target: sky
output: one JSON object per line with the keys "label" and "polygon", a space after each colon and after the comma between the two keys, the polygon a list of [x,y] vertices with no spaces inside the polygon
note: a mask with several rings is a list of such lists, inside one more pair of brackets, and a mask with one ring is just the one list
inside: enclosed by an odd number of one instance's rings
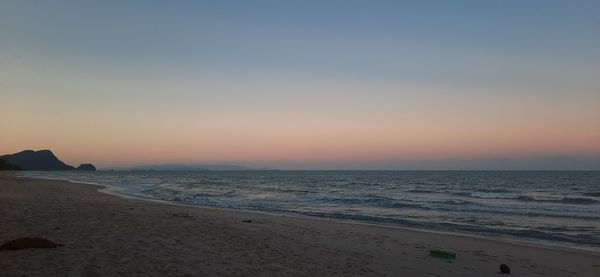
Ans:
{"label": "sky", "polygon": [[51,1],[0,0],[0,153],[12,153],[27,149],[49,149],[70,164],[90,162],[102,167],[173,163],[192,164],[229,164],[286,169],[600,169],[600,1],[507,0],[503,1],[227,1]]}

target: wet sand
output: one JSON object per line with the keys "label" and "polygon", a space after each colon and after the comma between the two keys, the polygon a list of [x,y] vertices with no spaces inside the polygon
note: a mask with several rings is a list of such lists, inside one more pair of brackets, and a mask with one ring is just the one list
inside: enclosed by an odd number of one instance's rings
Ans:
{"label": "wet sand", "polygon": [[[0,251],[0,276],[499,276],[499,265],[504,262],[510,266],[514,276],[600,276],[600,253],[518,244],[481,238],[337,221],[175,205],[122,197],[99,192],[100,186],[45,180],[17,178],[5,172],[0,175],[0,244],[21,237],[44,237],[65,246],[53,249],[28,249],[16,251]],[[442,249],[457,252],[457,258],[450,261],[430,256],[428,249]]]}

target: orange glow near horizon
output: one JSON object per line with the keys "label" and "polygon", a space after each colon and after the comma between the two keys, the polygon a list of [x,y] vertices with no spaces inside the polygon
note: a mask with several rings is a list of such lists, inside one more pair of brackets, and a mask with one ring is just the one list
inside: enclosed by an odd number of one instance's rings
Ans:
{"label": "orange glow near horizon", "polygon": [[[226,120],[205,122],[201,120],[182,120],[175,117],[168,117],[162,120],[133,122],[125,120],[115,121],[102,115],[80,119],[65,119],[68,124],[51,124],[43,117],[26,119],[24,114],[18,124],[13,123],[3,128],[13,135],[4,138],[0,146],[3,153],[12,153],[27,149],[50,149],[67,162],[73,164],[92,162],[102,166],[171,163],[266,163],[276,167],[278,162],[339,162],[357,161],[372,162],[424,160],[470,159],[518,156],[568,154],[577,155],[600,155],[600,127],[587,125],[577,118],[583,115],[572,112],[553,117],[543,117],[545,121],[525,120],[511,122],[511,118],[493,118],[465,120],[456,116],[422,118],[418,121],[400,116],[348,120],[319,120],[315,118],[260,118],[248,116],[242,120]],[[597,116],[593,113],[584,116]]]}

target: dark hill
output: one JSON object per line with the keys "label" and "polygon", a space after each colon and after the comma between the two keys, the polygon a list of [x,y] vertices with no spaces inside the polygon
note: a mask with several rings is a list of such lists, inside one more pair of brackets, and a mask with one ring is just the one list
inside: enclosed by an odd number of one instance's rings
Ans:
{"label": "dark hill", "polygon": [[0,156],[0,160],[1,159],[24,170],[72,170],[75,168],[61,161],[49,150],[31,151],[33,150],[26,150],[18,153],[8,155]]}

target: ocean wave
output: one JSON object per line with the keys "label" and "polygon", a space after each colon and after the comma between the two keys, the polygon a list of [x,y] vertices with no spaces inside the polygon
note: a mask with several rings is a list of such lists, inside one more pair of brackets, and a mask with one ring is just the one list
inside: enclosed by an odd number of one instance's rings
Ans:
{"label": "ocean wave", "polygon": [[473,201],[455,200],[432,201],[426,202],[418,201],[402,200],[378,205],[378,207],[384,208],[401,209],[414,209],[441,212],[480,214],[487,214],[513,216],[531,216],[553,218],[567,218],[590,219],[596,220],[600,219],[600,213],[594,212],[586,212],[578,210],[568,210],[552,208],[534,207],[524,206],[520,207],[516,206],[511,206],[487,205]]}
{"label": "ocean wave", "polygon": [[599,201],[592,199],[587,198],[569,197],[565,197],[559,201],[562,203],[575,204],[582,204],[586,205],[591,204],[595,204],[599,203]]}
{"label": "ocean wave", "polygon": [[447,200],[439,202],[440,203],[446,204],[449,205],[466,205],[475,206],[479,206],[482,204],[475,202],[463,200],[457,200],[453,199],[451,200]]}
{"label": "ocean wave", "polygon": [[471,193],[469,192],[453,192],[449,193],[450,195],[461,196],[470,197],[471,195]]}
{"label": "ocean wave", "polygon": [[301,212],[301,214],[311,216],[368,222],[373,222],[387,224],[392,224],[410,227],[422,228],[438,230],[454,231],[458,230],[469,233],[479,235],[504,236],[526,238],[547,241],[557,242],[580,243],[586,244],[590,246],[600,247],[600,241],[597,236],[589,234],[580,234],[574,235],[568,234],[569,228],[561,229],[555,229],[554,231],[533,229],[527,229],[503,227],[496,226],[492,227],[470,224],[460,224],[449,222],[440,221],[434,222],[408,219],[404,218],[393,218],[389,217],[337,212]]}
{"label": "ocean wave", "polygon": [[575,204],[580,205],[591,205],[599,203],[597,200],[588,198],[574,197],[564,197],[560,199],[553,200],[549,199],[537,199],[533,197],[527,196],[517,196],[519,197],[515,198],[517,200],[529,202],[551,203]]}
{"label": "ocean wave", "polygon": [[478,192],[496,193],[508,193],[512,192],[511,190],[501,189],[497,189],[483,188],[479,188],[474,190]]}
{"label": "ocean wave", "polygon": [[438,200],[422,200],[396,199],[384,197],[378,198],[365,198],[361,199],[341,198],[322,198],[316,203],[330,203],[334,205],[342,204],[361,205],[372,207],[387,209],[408,209],[429,211],[442,212],[454,212],[480,214],[488,214],[514,216],[532,216],[554,218],[563,218],[600,219],[600,214],[593,212],[586,212],[578,210],[566,210],[563,208],[558,209],[551,207],[512,206],[492,205],[471,201],[458,199]]}
{"label": "ocean wave", "polygon": [[439,191],[430,190],[424,189],[409,189],[411,190],[407,190],[406,192],[415,193],[439,193]]}
{"label": "ocean wave", "polygon": [[542,198],[534,196],[524,195],[506,194],[484,193],[486,194],[463,192],[455,192],[450,195],[474,198],[485,199],[511,200],[527,202],[550,203],[568,204],[583,205],[591,205],[600,203],[598,200],[589,198],[579,197],[565,197],[554,199]]}

